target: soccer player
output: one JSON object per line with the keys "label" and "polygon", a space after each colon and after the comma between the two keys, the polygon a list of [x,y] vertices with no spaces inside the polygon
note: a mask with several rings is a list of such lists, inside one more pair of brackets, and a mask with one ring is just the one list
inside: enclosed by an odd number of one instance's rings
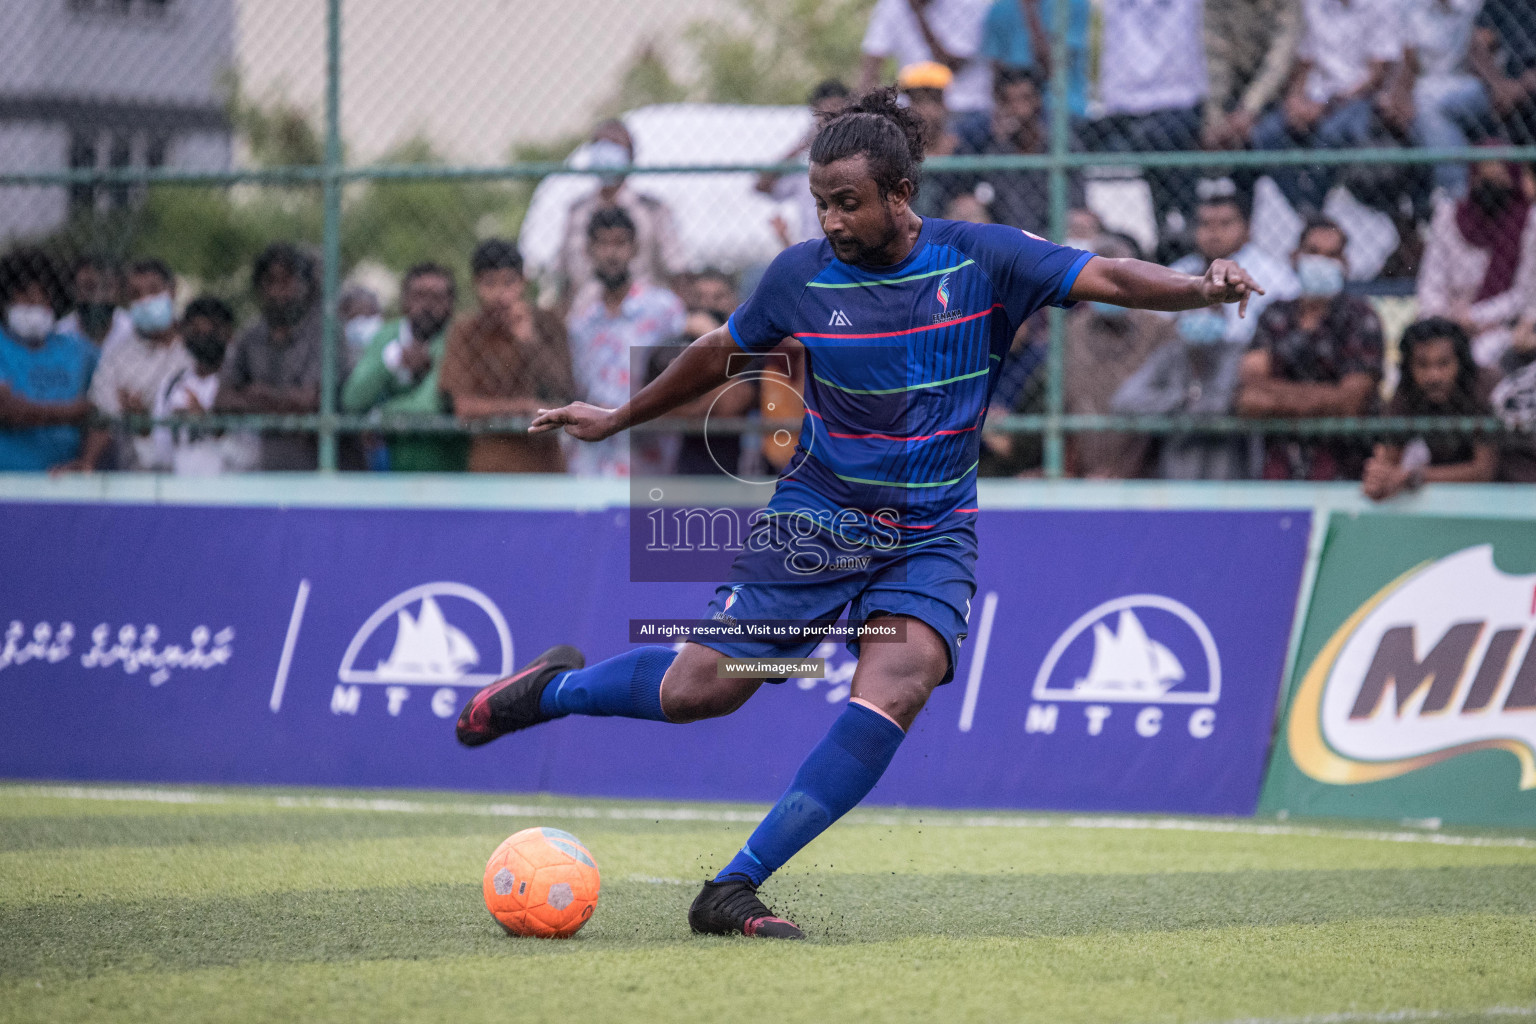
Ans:
{"label": "soccer player", "polygon": [[[718,622],[770,619],[816,624],[834,622],[850,602],[849,623],[897,627],[895,640],[848,644],[858,659],[849,702],[751,838],[693,902],[688,919],[694,932],[799,939],[803,932],[760,902],[756,890],[771,873],[863,799],[878,781],[934,688],[952,679],[974,589],[976,478],[980,430],[999,367],[1021,323],[1040,307],[1084,299],[1169,312],[1246,300],[1264,290],[1237,264],[1218,259],[1199,277],[1132,259],[1105,259],[1007,227],[919,218],[910,208],[919,183],[923,127],[883,89],[823,122],[810,148],[810,184],[825,237],[788,248],[773,261],[754,293],[721,327],[697,339],[654,380],[616,410],[578,402],[537,415],[529,431],[563,430],[582,441],[596,442],[690,402],[727,382],[732,357],[766,352],[791,335],[804,345],[809,360],[801,443],[709,609]],[[726,657],[807,657],[820,640],[814,634],[792,644],[734,640],[640,647],[587,668],[575,648],[555,646],[518,673],[479,690],[457,719],[457,738],[468,747],[566,715],[619,716],[682,723],[731,714],[749,699],[763,680],[718,676],[716,664]],[[852,549],[867,557],[837,558]]]}

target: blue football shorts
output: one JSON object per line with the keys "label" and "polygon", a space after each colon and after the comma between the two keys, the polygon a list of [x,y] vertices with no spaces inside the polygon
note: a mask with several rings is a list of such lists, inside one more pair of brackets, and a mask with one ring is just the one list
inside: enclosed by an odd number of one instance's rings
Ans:
{"label": "blue football shorts", "polygon": [[[950,660],[942,684],[953,680],[960,645],[966,636],[969,608],[976,589],[974,571],[977,549],[973,521],[940,531],[924,531],[914,539],[905,529],[897,547],[839,544],[825,530],[809,538],[783,525],[785,515],[760,520],[750,532],[745,547],[735,559],[727,581],[718,587],[705,615],[710,620],[743,622],[775,620],[809,627],[837,622],[847,608],[847,622],[854,627],[882,614],[909,616],[927,624],[943,638]],[[694,641],[733,658],[806,658],[823,640],[813,636],[798,640],[708,638]],[[860,644],[857,638],[848,640],[846,648],[857,658]]]}

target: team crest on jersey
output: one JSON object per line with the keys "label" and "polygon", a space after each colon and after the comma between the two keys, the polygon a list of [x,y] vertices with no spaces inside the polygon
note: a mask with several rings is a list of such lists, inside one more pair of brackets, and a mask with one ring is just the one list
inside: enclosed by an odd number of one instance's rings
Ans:
{"label": "team crest on jersey", "polygon": [[941,312],[933,315],[931,319],[932,323],[936,324],[959,318],[963,315],[962,311],[957,309],[953,311],[949,309],[951,296],[949,285],[950,274],[946,273],[941,277],[935,293],[935,298],[941,307]]}

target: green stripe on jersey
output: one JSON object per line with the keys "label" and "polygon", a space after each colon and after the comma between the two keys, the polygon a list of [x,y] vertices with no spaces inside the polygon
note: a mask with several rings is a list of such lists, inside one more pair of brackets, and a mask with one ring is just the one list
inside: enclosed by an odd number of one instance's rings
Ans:
{"label": "green stripe on jersey", "polygon": [[814,288],[839,289],[893,285],[950,273],[974,264],[974,260],[967,259],[959,265],[906,276],[859,282],[833,283],[811,282],[806,287]]}
{"label": "green stripe on jersey", "polygon": [[853,394],[873,395],[890,394],[939,386],[985,375],[991,371],[987,367],[983,369],[945,379],[903,387],[884,389],[860,389],[843,387],[813,372],[814,379],[823,384],[843,392]]}
{"label": "green stripe on jersey", "polygon": [[884,486],[911,488],[926,488],[948,486],[960,482],[976,470],[979,464],[979,460],[957,477],[949,480],[929,482],[903,482],[887,480],[870,479],[847,476],[831,470],[838,479],[848,482]]}

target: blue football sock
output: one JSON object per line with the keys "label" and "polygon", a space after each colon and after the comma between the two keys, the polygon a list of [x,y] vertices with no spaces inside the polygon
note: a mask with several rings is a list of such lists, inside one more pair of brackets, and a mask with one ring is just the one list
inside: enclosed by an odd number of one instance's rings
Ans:
{"label": "blue football sock", "polygon": [[553,719],[572,714],[592,716],[615,716],[667,722],[661,706],[660,689],[663,676],[677,654],[671,647],[645,646],[581,669],[568,671],[555,676],[546,686],[540,697],[539,711]]}
{"label": "blue football sock", "polygon": [[716,877],[717,882],[729,875],[745,877],[758,886],[785,862],[864,798],[881,777],[904,738],[905,732],[888,718],[862,705],[849,703],[825,737],[803,762],[788,790],[750,837],[747,844]]}

